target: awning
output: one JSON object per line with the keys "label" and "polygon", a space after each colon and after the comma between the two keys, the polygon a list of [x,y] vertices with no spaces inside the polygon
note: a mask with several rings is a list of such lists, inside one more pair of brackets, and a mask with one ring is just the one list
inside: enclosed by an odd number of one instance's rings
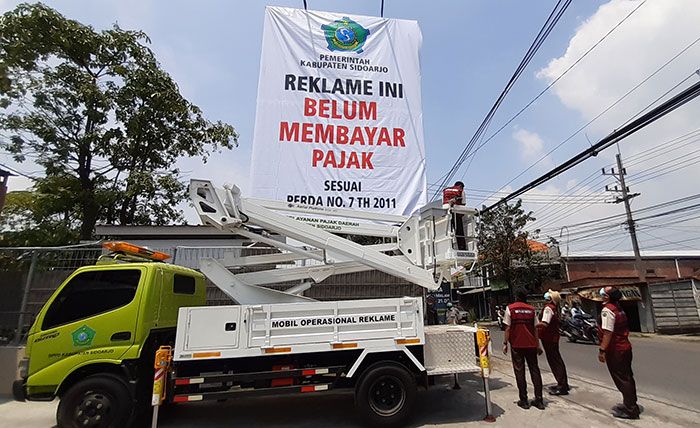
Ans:
{"label": "awning", "polygon": [[[642,301],[642,296],[640,291],[637,286],[617,286],[616,288],[621,291],[622,295],[623,296],[621,300],[630,301]],[[595,288],[589,288],[577,290],[576,293],[581,297],[589,300],[598,301],[603,301],[603,297],[599,295],[600,286]]]}

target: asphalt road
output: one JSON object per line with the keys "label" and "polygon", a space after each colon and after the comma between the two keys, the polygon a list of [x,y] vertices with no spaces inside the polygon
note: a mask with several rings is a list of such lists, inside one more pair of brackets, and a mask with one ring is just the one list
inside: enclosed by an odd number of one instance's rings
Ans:
{"label": "asphalt road", "polygon": [[[632,337],[633,353],[633,367],[638,393],[651,395],[683,408],[700,410],[700,341],[683,341],[681,337],[665,336],[651,336],[647,337]],[[592,344],[570,343],[563,337],[560,342],[560,348],[568,373],[606,383],[614,386],[605,365],[597,361],[598,347]],[[502,354],[503,332],[496,327],[491,329],[493,351],[496,358],[508,358]],[[549,367],[544,354],[539,357],[540,369],[549,371]],[[573,380],[569,382],[574,389],[577,382]]]}

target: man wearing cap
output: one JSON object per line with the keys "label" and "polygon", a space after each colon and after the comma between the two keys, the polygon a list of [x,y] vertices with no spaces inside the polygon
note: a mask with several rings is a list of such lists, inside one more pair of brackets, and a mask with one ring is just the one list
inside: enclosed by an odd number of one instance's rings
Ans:
{"label": "man wearing cap", "polygon": [[[527,410],[532,405],[541,410],[545,408],[542,395],[542,380],[537,357],[542,354],[542,349],[539,345],[537,329],[537,317],[534,307],[526,303],[527,291],[520,286],[516,291],[516,297],[517,301],[506,308],[503,322],[506,326],[504,341],[503,353],[507,355],[509,342],[511,346],[511,358],[519,394],[518,406]],[[535,393],[535,400],[528,402],[527,393],[527,385],[525,377],[525,363],[527,363]]]}
{"label": "man wearing cap", "polygon": [[455,325],[459,323],[458,322],[459,312],[457,308],[455,308],[451,302],[448,302],[446,306],[447,306],[446,317],[447,324],[451,325]]}
{"label": "man wearing cap", "polygon": [[629,330],[627,317],[619,302],[623,294],[616,287],[606,287],[600,289],[599,293],[603,297],[604,305],[601,315],[601,329],[602,335],[598,358],[601,363],[606,363],[610,374],[616,386],[623,396],[623,403],[616,405],[613,409],[613,416],[625,419],[638,419],[640,411],[637,403],[636,386],[632,369],[632,347],[628,338]]}
{"label": "man wearing cap", "polygon": [[550,368],[558,384],[549,388],[549,393],[553,395],[568,395],[569,389],[567,373],[565,364],[559,350],[559,324],[560,324],[558,307],[561,301],[560,293],[550,290],[544,294],[545,304],[541,317],[541,322],[537,325],[540,339]]}

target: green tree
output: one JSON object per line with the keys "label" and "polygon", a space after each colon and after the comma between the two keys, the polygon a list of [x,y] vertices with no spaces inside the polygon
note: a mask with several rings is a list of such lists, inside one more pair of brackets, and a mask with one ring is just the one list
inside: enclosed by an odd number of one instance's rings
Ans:
{"label": "green tree", "polygon": [[74,208],[64,202],[71,200],[60,193],[72,191],[61,187],[60,178],[55,178],[55,182],[44,181],[38,188],[48,185],[52,187],[52,193],[42,193],[38,191],[16,191],[8,193],[5,206],[0,216],[0,247],[15,246],[56,246],[77,240],[77,226],[74,221],[75,215],[70,211]]}
{"label": "green tree", "polygon": [[37,186],[45,188],[59,180],[64,189],[73,190],[62,195],[72,217],[79,225],[79,238],[90,239],[97,221],[124,224],[164,224],[182,220],[182,213],[175,207],[185,198],[186,190],[175,164],[180,157],[202,157],[205,161],[212,151],[231,148],[237,144],[237,134],[231,125],[207,120],[200,109],[182,96],[175,82],[160,66],[151,50],[144,44],[150,41],[143,32],[122,30],[118,26],[102,31],[66,18],[44,4],[22,5],[0,17],[0,85],[0,126],[5,138],[0,148],[10,152],[20,162],[30,158],[44,168],[45,178],[37,179]]}
{"label": "green tree", "polygon": [[500,204],[493,209],[480,215],[479,238],[478,242],[482,265],[489,265],[493,275],[507,283],[511,296],[515,285],[527,283],[536,279],[537,272],[535,272],[536,258],[530,250],[527,241],[532,238],[529,232],[524,230],[525,226],[530,222],[535,220],[531,212],[525,212],[522,208],[522,200],[518,201],[512,205],[507,203]]}

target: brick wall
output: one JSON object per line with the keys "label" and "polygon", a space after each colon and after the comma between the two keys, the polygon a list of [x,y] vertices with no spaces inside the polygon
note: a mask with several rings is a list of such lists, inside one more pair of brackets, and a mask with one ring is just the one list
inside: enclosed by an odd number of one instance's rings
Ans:
{"label": "brick wall", "polygon": [[[626,259],[612,259],[592,260],[586,259],[578,260],[575,259],[567,261],[567,264],[570,282],[582,279],[595,278],[637,278],[637,273],[634,264],[634,260]],[[648,282],[654,282],[678,279],[678,274],[674,259],[644,259],[644,265]],[[679,259],[678,262],[681,277],[691,277],[700,273],[700,259]]]}

